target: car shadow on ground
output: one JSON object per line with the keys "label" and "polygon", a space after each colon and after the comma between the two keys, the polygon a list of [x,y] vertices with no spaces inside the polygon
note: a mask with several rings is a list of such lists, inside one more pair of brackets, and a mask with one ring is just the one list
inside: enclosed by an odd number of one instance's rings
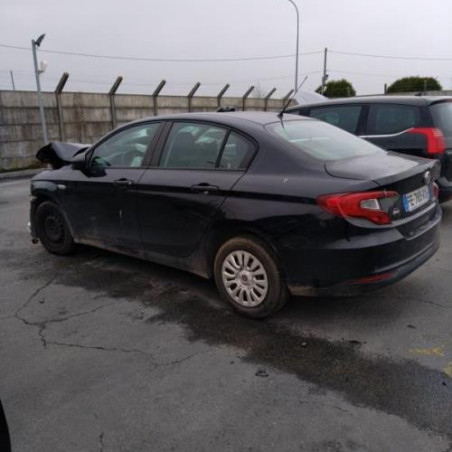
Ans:
{"label": "car shadow on ground", "polygon": [[[183,323],[183,309],[202,312],[206,316],[206,310],[220,311],[237,318],[244,322],[256,323],[256,320],[243,319],[230,308],[227,303],[220,298],[213,280],[208,280],[184,271],[101,250],[80,246],[72,257],[56,258],[58,261],[71,262],[77,267],[77,275],[62,275],[59,279],[62,284],[83,287],[107,292],[108,296],[121,296],[143,302],[148,306],[155,306],[165,311],[168,319]],[[299,326],[302,334],[304,325],[316,326],[316,331],[327,330],[330,324],[340,323],[347,324],[350,329],[363,327],[363,322],[370,329],[378,329],[381,324],[387,325],[397,321],[405,309],[409,309],[409,303],[395,302],[390,288],[383,288],[376,292],[353,297],[290,297],[285,307],[270,318],[260,321],[272,325],[290,324]],[[119,281],[124,280],[123,288],[117,284],[113,287],[105,282],[113,280]],[[414,282],[402,283],[410,285]],[[95,275],[93,269],[100,275]],[[310,335],[313,328],[309,328]],[[130,278],[123,275],[129,274]]]}

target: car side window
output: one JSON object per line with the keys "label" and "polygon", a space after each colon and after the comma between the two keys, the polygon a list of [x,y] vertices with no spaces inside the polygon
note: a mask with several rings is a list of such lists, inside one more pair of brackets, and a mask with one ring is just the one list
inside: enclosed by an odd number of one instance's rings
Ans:
{"label": "car side window", "polygon": [[96,168],[133,167],[140,167],[142,163],[147,150],[161,123],[151,123],[149,124],[141,124],[137,126],[126,129],[112,136],[95,148],[90,161],[90,166]]}
{"label": "car side window", "polygon": [[323,121],[338,127],[351,133],[357,134],[359,121],[362,109],[362,105],[342,105],[344,106],[314,107],[313,107],[310,112],[309,116]]}
{"label": "car side window", "polygon": [[392,134],[400,132],[416,126],[420,123],[420,112],[418,107],[405,105],[389,104],[375,104],[370,106],[367,135],[377,135]]}
{"label": "car side window", "polygon": [[254,154],[255,148],[254,144],[247,139],[236,133],[232,132],[229,135],[224,148],[219,165],[220,170],[221,169],[242,170],[247,168]]}
{"label": "car side window", "polygon": [[173,124],[166,142],[160,159],[159,166],[166,168],[187,168],[212,169],[216,167],[216,163],[226,135],[227,130],[220,127],[198,123],[189,123],[179,122]]}

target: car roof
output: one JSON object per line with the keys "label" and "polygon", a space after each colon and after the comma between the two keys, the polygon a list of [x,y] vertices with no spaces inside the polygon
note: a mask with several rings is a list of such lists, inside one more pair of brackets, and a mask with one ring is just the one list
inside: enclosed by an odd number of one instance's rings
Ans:
{"label": "car roof", "polygon": [[[191,113],[187,113],[164,115],[154,116],[140,119],[133,122],[136,123],[147,122],[151,120],[186,120],[209,121],[215,122],[226,125],[239,127],[245,122],[253,123],[259,125],[263,125],[281,121],[277,112],[249,111],[234,111],[232,112],[213,112]],[[313,120],[310,118],[302,118],[299,116],[285,114],[283,118],[285,120]]]}
{"label": "car roof", "polygon": [[426,106],[437,103],[447,101],[452,101],[452,96],[417,96],[413,95],[409,96],[383,95],[381,96],[359,96],[347,98],[342,98],[332,99],[325,102],[319,102],[311,104],[302,104],[296,107],[292,107],[286,112],[296,111],[302,108],[308,108],[325,106],[329,105],[351,103],[349,104],[360,103],[382,103],[408,105],[413,105]]}

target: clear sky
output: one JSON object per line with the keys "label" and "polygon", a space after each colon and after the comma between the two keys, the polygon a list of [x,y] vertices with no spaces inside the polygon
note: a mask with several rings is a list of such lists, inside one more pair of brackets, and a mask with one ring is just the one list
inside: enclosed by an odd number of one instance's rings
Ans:
{"label": "clear sky", "polygon": [[[125,77],[118,93],[151,93],[162,79],[167,79],[163,94],[186,94],[197,81],[202,84],[198,94],[207,95],[216,94],[226,82],[231,84],[229,94],[240,95],[251,85],[256,85],[263,94],[276,87],[275,97],[282,97],[294,86],[296,19],[294,6],[284,0],[0,0],[0,89],[11,89],[9,70],[13,71],[17,89],[35,89],[31,50],[10,49],[4,45],[30,48],[30,40],[46,33],[38,59],[47,60],[48,67],[42,78],[43,89],[53,91],[62,72],[71,73],[66,91],[107,91],[118,74]],[[314,90],[320,83],[324,48],[329,47],[328,69],[329,79],[348,78],[359,94],[382,93],[384,83],[390,83],[402,76],[415,75],[436,77],[445,89],[452,89],[452,0],[294,0],[300,11],[300,51],[309,55],[300,55],[299,78],[308,77],[303,89]],[[112,56],[157,59],[245,59],[259,57],[283,57],[243,61],[185,62],[141,61],[85,57],[48,53],[43,51],[58,51]],[[406,58],[382,58],[347,55],[340,52],[393,56]]]}

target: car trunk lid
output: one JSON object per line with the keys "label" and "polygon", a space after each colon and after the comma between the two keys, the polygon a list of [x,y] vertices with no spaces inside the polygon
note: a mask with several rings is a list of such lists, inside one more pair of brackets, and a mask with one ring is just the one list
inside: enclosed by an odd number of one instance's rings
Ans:
{"label": "car trunk lid", "polygon": [[431,170],[437,167],[436,161],[428,159],[406,156],[391,152],[382,153],[382,151],[371,155],[356,157],[344,160],[331,161],[325,164],[325,169],[330,176],[341,178],[359,180],[373,180],[379,185],[386,185],[409,177],[427,170]]}
{"label": "car trunk lid", "polygon": [[435,160],[402,156],[395,153],[377,153],[373,155],[325,163],[325,169],[332,177],[360,180],[372,180],[379,186],[381,190],[394,191],[399,195],[391,207],[389,212],[392,222],[398,224],[404,235],[411,235],[429,221],[434,212],[432,205],[436,202],[433,183],[439,176],[439,163]]}

